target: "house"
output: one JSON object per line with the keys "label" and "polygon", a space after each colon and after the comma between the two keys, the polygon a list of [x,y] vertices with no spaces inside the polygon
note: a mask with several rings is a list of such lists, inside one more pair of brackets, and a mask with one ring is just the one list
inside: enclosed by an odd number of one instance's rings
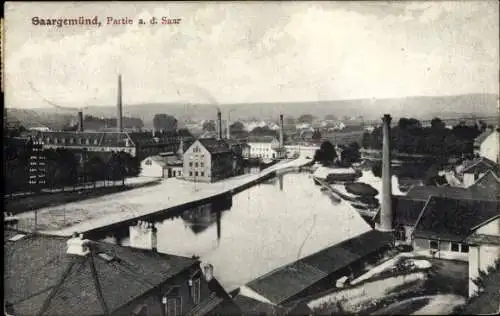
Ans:
{"label": "house", "polygon": [[148,157],[141,161],[140,165],[141,169],[140,176],[148,177],[163,178],[182,177],[183,165],[183,161],[176,156],[172,154],[168,155],[163,155],[161,154]]}
{"label": "house", "polygon": [[183,161],[183,178],[190,181],[207,182],[213,182],[233,176],[233,153],[229,145],[225,141],[212,138],[201,138],[192,143],[191,145],[184,154]]}
{"label": "house", "polygon": [[500,194],[499,188],[500,186],[500,179],[494,172],[490,170],[479,178],[474,184],[469,187],[474,189],[483,191],[484,192],[497,192],[497,198],[500,198],[499,194]]}
{"label": "house", "polygon": [[257,137],[249,137],[247,143],[250,147],[250,158],[271,159],[276,159],[280,157],[279,153],[280,151],[280,142],[276,137],[270,136]]}
{"label": "house", "polygon": [[489,159],[484,157],[480,157],[480,158],[469,161],[464,164],[463,167],[458,170],[458,173],[462,175],[463,179],[463,184],[466,188],[471,185],[476,181],[483,175],[489,171],[493,171],[496,175],[500,175],[500,169],[497,163]]}
{"label": "house", "polygon": [[7,312],[12,315],[185,315],[193,314],[198,315],[216,314],[221,315],[232,315],[240,311],[230,299],[228,295],[221,292],[210,267],[201,268],[198,260],[151,251],[86,240],[79,236],[68,238],[33,234],[27,235],[5,229],[4,286],[4,299]]}
{"label": "house", "polygon": [[363,270],[366,263],[374,261],[384,252],[392,248],[392,235],[374,230],[370,230],[358,236],[344,241],[270,272],[246,284],[241,290],[240,295],[248,296],[273,305],[285,305],[330,288],[340,277],[349,276]]}
{"label": "house", "polygon": [[494,162],[500,163],[499,157],[500,147],[499,145],[500,141],[500,129],[488,129],[482,133],[475,139],[474,144],[474,152],[480,156],[488,159]]}
{"label": "house", "polygon": [[467,239],[466,241],[469,246],[469,255],[468,259],[469,265],[469,296],[473,296],[477,294],[480,289],[478,287],[473,281],[480,276],[480,271],[487,272],[491,266],[492,268],[500,258],[500,210],[497,209],[497,216],[487,217],[485,221],[471,228],[472,234]]}
{"label": "house", "polygon": [[428,251],[428,255],[438,258],[460,260],[467,261],[469,257],[469,243],[467,240],[481,224],[499,217],[500,213],[500,206],[499,201],[457,199],[442,197],[432,196],[426,204],[419,217],[415,226],[413,244],[414,249]]}
{"label": "house", "polygon": [[[412,244],[413,240],[413,234],[416,223],[429,198],[425,199],[414,199],[404,196],[392,196],[393,225],[396,242],[402,244]],[[380,208],[379,208],[373,219],[376,229],[379,229],[380,225]]]}

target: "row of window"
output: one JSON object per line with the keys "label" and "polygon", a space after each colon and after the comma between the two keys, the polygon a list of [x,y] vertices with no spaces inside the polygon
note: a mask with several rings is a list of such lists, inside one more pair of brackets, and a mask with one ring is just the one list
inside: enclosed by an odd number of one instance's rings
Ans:
{"label": "row of window", "polygon": [[[468,253],[469,251],[469,246],[466,244],[455,243],[451,243],[451,245],[450,250],[453,252],[457,252]],[[434,250],[439,250],[439,242],[437,241],[431,240],[430,243],[430,248]]]}
{"label": "row of window", "polygon": [[[194,174],[195,177],[199,176],[204,177],[205,175],[205,174],[202,170],[199,174],[198,171],[195,171]],[[193,172],[191,170],[189,173],[189,176],[193,177],[191,176],[193,176]]]}
{"label": "row of window", "polygon": [[[46,139],[46,143],[50,143],[51,141],[52,140],[54,144],[58,144],[60,142],[61,144],[65,144],[68,141],[69,144],[73,144],[75,143],[80,144],[84,144],[89,145],[92,143],[93,145],[97,145],[99,144],[99,140],[97,139],[93,139],[92,141],[89,139],[83,139],[79,138],[77,139],[73,138],[69,138],[68,140],[65,138],[60,139],[56,138],[52,139],[48,137]],[[42,141],[42,139],[39,140]]]}
{"label": "row of window", "polygon": [[[204,163],[203,162],[197,163],[199,162],[195,162],[194,165],[196,167],[198,167],[198,163],[200,167],[204,167]],[[193,162],[189,162],[189,167],[193,167]]]}

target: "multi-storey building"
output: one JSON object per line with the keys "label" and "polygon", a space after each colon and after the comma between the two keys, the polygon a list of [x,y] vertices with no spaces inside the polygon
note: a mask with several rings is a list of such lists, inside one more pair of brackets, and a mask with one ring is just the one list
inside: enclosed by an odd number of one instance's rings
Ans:
{"label": "multi-storey building", "polygon": [[204,139],[198,139],[185,151],[183,159],[183,176],[186,180],[202,182],[212,182],[230,177],[234,174],[233,169],[233,153],[230,147],[226,141],[212,138],[206,138]]}
{"label": "multi-storey building", "polygon": [[158,154],[162,152],[175,152],[179,147],[181,140],[187,140],[192,139],[192,135],[186,130],[178,130],[153,133],[149,132],[91,132],[87,131],[81,132],[66,132],[56,131],[35,133],[34,138],[36,141],[43,144],[43,149],[51,149],[64,148],[79,151],[83,150],[86,151],[106,153],[117,152],[123,151],[141,160],[149,156]]}
{"label": "multi-storey building", "polygon": [[30,141],[31,143],[31,155],[29,161],[29,183],[33,188],[37,189],[45,185],[46,171],[45,158],[42,153],[43,149],[43,145],[42,144]]}

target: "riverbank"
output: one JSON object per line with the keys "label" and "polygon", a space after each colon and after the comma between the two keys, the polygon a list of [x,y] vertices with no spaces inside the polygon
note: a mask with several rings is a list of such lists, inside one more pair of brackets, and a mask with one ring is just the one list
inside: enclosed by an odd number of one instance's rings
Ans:
{"label": "riverbank", "polygon": [[70,188],[60,189],[56,191],[44,191],[37,194],[32,194],[20,196],[14,196],[10,198],[4,198],[4,212],[10,213],[15,215],[34,210],[47,207],[53,207],[68,203],[82,201],[88,199],[96,198],[111,194],[127,191],[146,186],[150,186],[158,184],[161,180],[157,179],[146,179],[143,181],[138,181],[134,180],[127,181],[123,185],[121,181],[114,183],[110,183],[106,186],[101,185],[94,188],[93,185],[81,186],[74,189]]}
{"label": "riverbank", "polygon": [[273,166],[262,171],[257,174],[244,175],[213,183],[196,183],[173,178],[165,179],[157,185],[152,187],[145,187],[91,199],[66,204],[61,206],[44,208],[39,210],[20,214],[19,219],[27,225],[34,228],[36,216],[36,227],[41,233],[64,236],[69,236],[76,231],[82,233],[106,228],[108,226],[123,224],[174,208],[179,208],[197,201],[204,203],[219,196],[230,194],[242,187],[265,178],[278,169],[304,165],[311,162],[307,159],[298,159],[290,161],[282,161]]}

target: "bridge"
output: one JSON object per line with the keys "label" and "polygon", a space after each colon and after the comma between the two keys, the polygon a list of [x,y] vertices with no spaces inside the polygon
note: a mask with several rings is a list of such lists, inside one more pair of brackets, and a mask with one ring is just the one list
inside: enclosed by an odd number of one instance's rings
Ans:
{"label": "bridge", "polygon": [[97,198],[70,203],[58,206],[43,208],[38,210],[20,214],[17,216],[20,222],[31,223],[31,230],[35,228],[34,218],[36,218],[36,229],[39,233],[60,236],[70,236],[75,232],[87,234],[112,230],[113,228],[132,224],[139,220],[148,220],[155,216],[167,216],[171,214],[177,214],[184,210],[216,201],[226,201],[234,194],[276,175],[277,171],[296,170],[310,163],[310,159],[300,157],[294,160],[282,161],[256,174],[247,174],[212,183],[202,183],[190,182],[179,179],[167,179],[154,186],[143,187],[123,192],[112,194]]}

